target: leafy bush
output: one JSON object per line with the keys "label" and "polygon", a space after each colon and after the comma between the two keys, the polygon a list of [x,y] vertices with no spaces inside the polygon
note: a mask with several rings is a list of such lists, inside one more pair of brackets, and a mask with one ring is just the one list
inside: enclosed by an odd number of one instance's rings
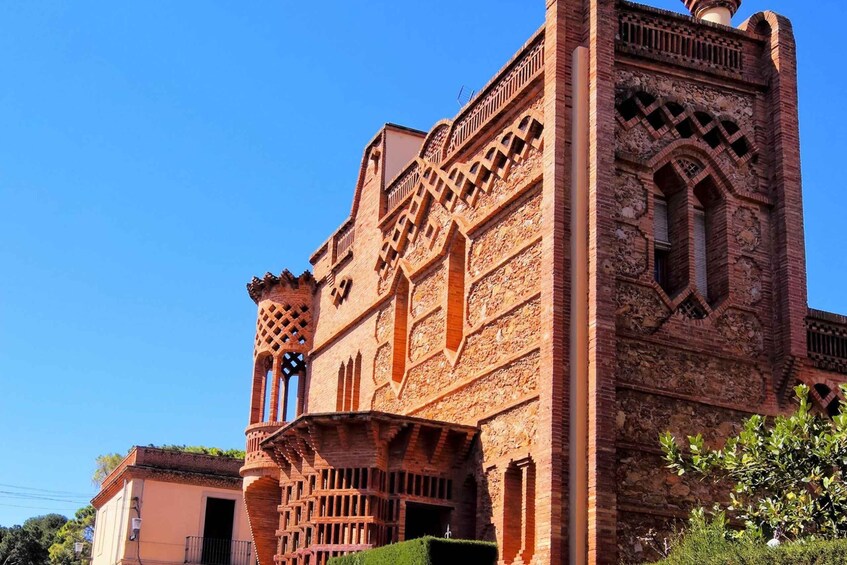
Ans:
{"label": "leafy bush", "polygon": [[799,386],[795,389],[799,402],[798,410],[787,416],[779,416],[770,421],[756,414],[746,421],[740,434],[728,439],[723,449],[707,449],[701,435],[688,438],[687,451],[681,448],[669,432],[660,438],[668,467],[680,474],[690,473],[733,483],[730,506],[726,509],[746,524],[745,536],[769,539],[773,537],[789,541],[847,538],[847,413],[828,418],[811,410],[808,387]]}
{"label": "leafy bush", "polygon": [[330,559],[329,565],[442,565],[455,563],[459,564],[463,563],[477,565],[494,565],[497,560],[497,548],[495,543],[467,540],[455,540],[431,537],[425,537],[404,542],[393,544],[370,550]]}
{"label": "leafy bush", "polygon": [[847,540],[826,540],[786,543],[774,548],[768,547],[763,541],[745,537],[738,538],[729,528],[723,514],[719,514],[709,523],[701,512],[692,514],[689,528],[667,558],[657,563],[657,565],[831,565],[847,563]]}

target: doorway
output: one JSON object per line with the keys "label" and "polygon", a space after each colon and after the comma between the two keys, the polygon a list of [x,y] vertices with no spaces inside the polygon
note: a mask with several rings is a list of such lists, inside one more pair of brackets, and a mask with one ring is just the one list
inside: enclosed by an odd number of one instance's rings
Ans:
{"label": "doorway", "polygon": [[203,537],[202,558],[203,565],[231,565],[231,549],[234,520],[235,504],[234,500],[208,497],[206,503]]}
{"label": "doorway", "polygon": [[408,540],[428,536],[443,537],[450,522],[452,512],[452,508],[443,506],[409,502],[406,502],[405,530],[405,540]]}

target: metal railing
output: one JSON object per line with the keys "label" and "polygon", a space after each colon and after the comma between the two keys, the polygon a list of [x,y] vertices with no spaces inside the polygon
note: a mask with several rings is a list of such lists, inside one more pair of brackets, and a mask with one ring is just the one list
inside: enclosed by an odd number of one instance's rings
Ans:
{"label": "metal railing", "polygon": [[195,536],[186,536],[184,564],[215,565],[254,565],[255,561],[253,557],[252,543],[248,541],[225,539],[218,539]]}

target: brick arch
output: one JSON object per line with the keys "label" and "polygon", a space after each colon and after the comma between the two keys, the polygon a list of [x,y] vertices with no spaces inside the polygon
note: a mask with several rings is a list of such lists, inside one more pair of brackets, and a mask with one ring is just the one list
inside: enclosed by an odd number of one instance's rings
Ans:
{"label": "brick arch", "polygon": [[816,409],[822,413],[831,417],[841,412],[841,407],[847,401],[841,388],[840,383],[832,379],[820,377],[809,377],[800,379],[809,389],[809,398]]}
{"label": "brick arch", "polygon": [[702,169],[707,170],[710,175],[724,194],[731,194],[735,196],[741,196],[742,192],[732,181],[715,158],[715,154],[706,147],[699,143],[694,142],[682,138],[669,144],[646,162],[646,168],[652,173],[665,166],[672,161],[678,159],[690,160],[700,165]]}
{"label": "brick arch", "polygon": [[253,381],[251,401],[250,424],[258,423],[264,420],[265,413],[269,407],[265,405],[266,391],[270,383],[267,377],[268,372],[272,371],[273,365],[273,357],[269,352],[265,351],[257,354],[254,362]]}

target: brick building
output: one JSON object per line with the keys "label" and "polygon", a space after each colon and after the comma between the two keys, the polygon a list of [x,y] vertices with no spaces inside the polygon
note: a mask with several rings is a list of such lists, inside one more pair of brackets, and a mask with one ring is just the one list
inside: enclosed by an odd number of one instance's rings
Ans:
{"label": "brick building", "polygon": [[258,315],[243,491],[260,564],[324,564],[329,556],[429,533],[497,540],[504,563],[610,563],[653,558],[637,539],[650,527],[662,532],[699,502],[714,498],[707,485],[682,483],[663,468],[657,444],[659,432],[704,433],[709,442],[721,442],[748,414],[790,411],[792,384],[807,382],[821,410],[833,411],[847,370],[847,318],[807,308],[799,153],[795,49],[790,22],[772,12],[759,13],[734,28],[728,25],[741,0],[684,0],[693,18],[620,0],[548,0],[545,24],[459,114],[424,133],[386,124],[365,147],[350,216],[311,257],[314,274],[266,276],[247,285]]}

